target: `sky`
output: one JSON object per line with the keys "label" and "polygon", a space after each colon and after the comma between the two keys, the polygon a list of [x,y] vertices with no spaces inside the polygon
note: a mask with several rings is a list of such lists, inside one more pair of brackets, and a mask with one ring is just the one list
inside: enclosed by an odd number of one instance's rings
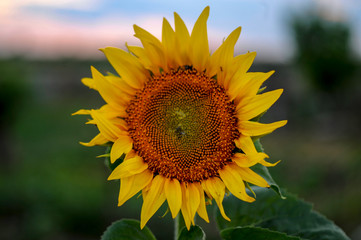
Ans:
{"label": "sky", "polygon": [[361,57],[361,3],[357,0],[215,0],[186,0],[180,1],[158,0],[133,0],[129,1],[111,0],[59,0],[55,1],[45,0],[0,0],[0,57],[23,55],[30,58],[52,58],[65,57],[88,58],[100,58],[104,55],[97,49],[109,46],[124,48],[126,43],[130,45],[140,45],[139,41],[134,37],[133,24],[137,24],[160,39],[163,16],[173,25],[173,12],[177,12],[185,22],[190,32],[199,15],[205,6],[210,6],[210,16],[208,22],[208,32],[211,51],[215,50],[221,43],[224,38],[238,26],[242,26],[242,32],[235,51],[240,54],[249,51],[256,51],[259,59],[282,62],[291,58],[294,52],[294,45],[289,22],[293,15],[311,9],[317,9],[323,16],[331,21],[346,21],[351,24],[353,49]]}

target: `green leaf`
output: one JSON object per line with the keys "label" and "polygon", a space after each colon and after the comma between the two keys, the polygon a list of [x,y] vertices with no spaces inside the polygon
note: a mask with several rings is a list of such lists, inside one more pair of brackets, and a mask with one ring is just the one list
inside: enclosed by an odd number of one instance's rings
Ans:
{"label": "green leaf", "polygon": [[[257,164],[251,167],[251,169],[266,180],[270,186],[275,192],[281,196],[281,198],[285,198],[282,193],[281,190],[281,189],[278,185],[274,180],[267,169],[268,168],[260,164]],[[264,150],[261,144],[259,139],[257,139],[254,143],[257,151],[260,152],[264,152]]]}
{"label": "green leaf", "polygon": [[232,196],[226,197],[223,202],[226,213],[231,218],[231,222],[227,221],[216,211],[216,220],[218,225],[221,230],[239,226],[244,227],[248,226],[255,227],[267,228],[273,231],[276,231],[309,240],[347,240],[349,239],[342,230],[331,221],[327,219],[322,215],[313,210],[311,204],[299,199],[293,195],[283,191],[287,199],[283,199],[273,191],[266,188],[253,187],[253,189],[256,194],[256,201],[252,203],[243,202]]}
{"label": "green leaf", "polygon": [[188,231],[186,227],[183,227],[179,235],[178,240],[205,240],[206,238],[204,231],[198,226],[197,225],[195,226],[191,226],[190,230]]}
{"label": "green leaf", "polygon": [[144,227],[141,231],[140,226],[140,222],[136,220],[130,219],[123,219],[115,222],[107,228],[103,235],[102,234],[101,240],[154,240],[156,239],[152,233],[149,229],[150,228]]}
{"label": "green leaf", "polygon": [[286,234],[275,231],[272,231],[267,229],[252,227],[237,227],[233,228],[229,228],[222,230],[220,234],[221,234],[222,238],[226,240],[244,240],[248,239],[253,240],[301,240],[300,238],[286,235]]}

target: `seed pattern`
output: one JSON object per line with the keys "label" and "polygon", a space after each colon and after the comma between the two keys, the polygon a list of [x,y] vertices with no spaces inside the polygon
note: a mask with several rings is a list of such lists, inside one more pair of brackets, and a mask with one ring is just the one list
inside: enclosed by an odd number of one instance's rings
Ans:
{"label": "seed pattern", "polygon": [[182,182],[196,182],[212,177],[218,176],[218,170],[229,162],[235,147],[234,140],[240,136],[237,127],[237,119],[235,115],[235,106],[229,99],[224,89],[214,80],[190,67],[185,67],[158,75],[153,76],[141,90],[137,92],[127,109],[128,117],[125,119],[129,127],[129,133],[133,140],[134,150],[148,163],[148,167],[155,175],[160,174],[168,178],[175,178]]}

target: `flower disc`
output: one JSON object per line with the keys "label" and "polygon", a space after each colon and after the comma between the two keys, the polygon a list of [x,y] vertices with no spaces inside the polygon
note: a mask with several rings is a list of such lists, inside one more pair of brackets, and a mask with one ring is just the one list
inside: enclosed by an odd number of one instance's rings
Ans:
{"label": "flower disc", "polygon": [[148,82],[142,90],[138,92],[127,109],[128,116],[126,120],[129,127],[130,135],[134,142],[134,149],[144,160],[155,174],[159,174],[169,178],[175,178],[182,182],[192,182],[218,176],[218,171],[231,158],[233,149],[235,148],[234,141],[239,135],[237,128],[237,119],[235,115],[235,107],[226,94],[224,89],[216,81],[193,69],[186,69],[183,68],[156,76]]}

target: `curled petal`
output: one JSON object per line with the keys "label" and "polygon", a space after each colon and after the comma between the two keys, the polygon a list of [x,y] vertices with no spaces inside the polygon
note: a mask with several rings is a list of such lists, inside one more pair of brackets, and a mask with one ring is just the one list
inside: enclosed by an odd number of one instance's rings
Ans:
{"label": "curled petal", "polygon": [[102,145],[108,142],[108,140],[100,133],[94,137],[91,141],[87,143],[83,142],[81,142],[79,143],[85,146],[89,147],[97,145]]}

